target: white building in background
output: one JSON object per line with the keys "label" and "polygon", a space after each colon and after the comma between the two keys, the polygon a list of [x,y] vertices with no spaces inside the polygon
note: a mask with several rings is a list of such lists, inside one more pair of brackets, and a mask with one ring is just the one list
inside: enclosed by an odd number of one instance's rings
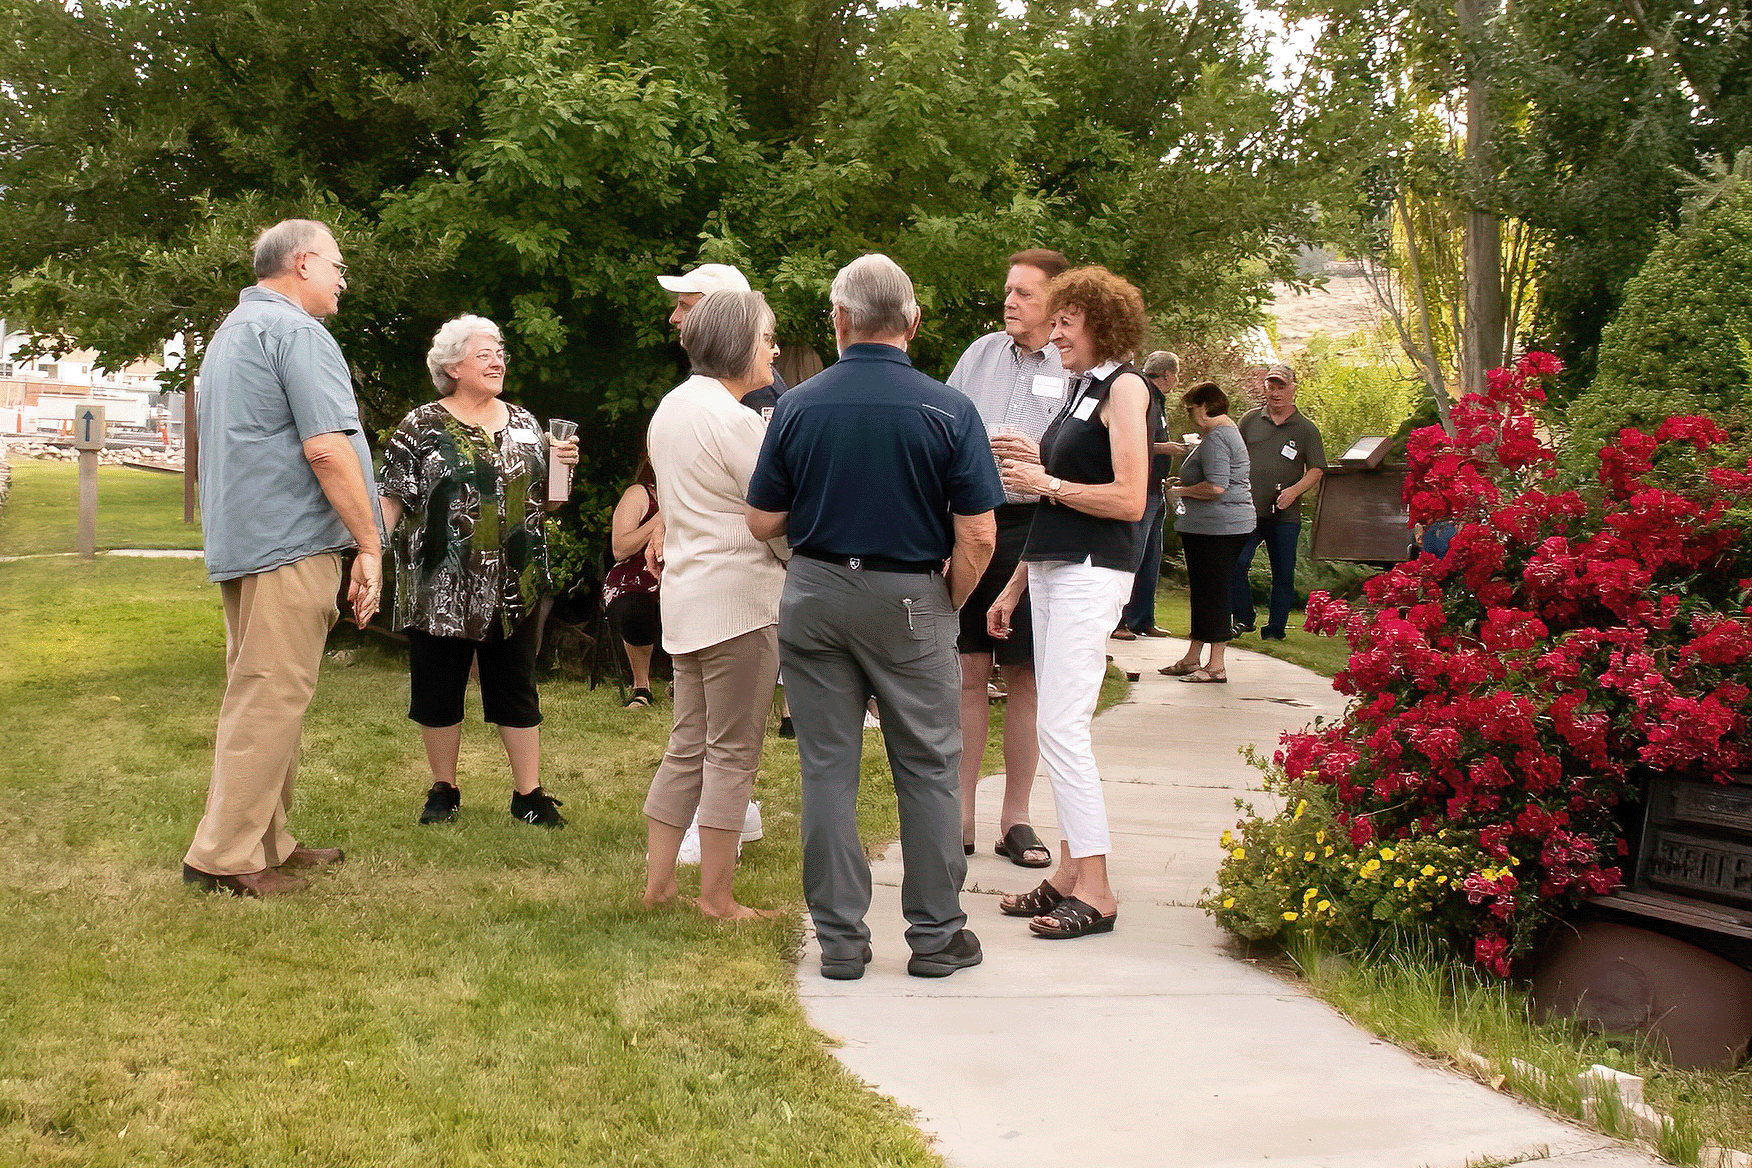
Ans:
{"label": "white building in background", "polygon": [[8,329],[4,320],[0,318],[0,432],[27,436],[56,434],[70,428],[73,404],[84,399],[106,401],[111,426],[148,433],[165,431],[167,419],[157,378],[164,365],[153,361],[136,362],[117,372],[99,368],[94,351],[76,350],[60,355],[20,356],[31,340],[31,334]]}

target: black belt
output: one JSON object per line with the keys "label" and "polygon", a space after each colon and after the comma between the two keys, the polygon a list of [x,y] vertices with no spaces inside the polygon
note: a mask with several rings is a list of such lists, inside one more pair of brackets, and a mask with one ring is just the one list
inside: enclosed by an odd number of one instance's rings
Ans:
{"label": "black belt", "polygon": [[867,555],[857,556],[825,552],[803,548],[793,548],[793,554],[814,560],[836,564],[858,570],[889,573],[922,574],[937,573],[942,570],[942,561],[906,561],[878,555]]}

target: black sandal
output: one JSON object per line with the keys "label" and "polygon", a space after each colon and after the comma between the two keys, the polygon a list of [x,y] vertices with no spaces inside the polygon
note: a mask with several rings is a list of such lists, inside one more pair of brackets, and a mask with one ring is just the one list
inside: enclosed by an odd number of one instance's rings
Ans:
{"label": "black sandal", "polygon": [[623,708],[647,708],[653,704],[653,696],[651,690],[641,687],[633,689],[628,700],[623,704]]}
{"label": "black sandal", "polygon": [[1038,887],[1031,891],[1004,898],[1000,902],[1000,910],[1006,915],[1018,917],[1033,917],[1048,914],[1068,898],[1047,881],[1043,881]]}
{"label": "black sandal", "polygon": [[1117,912],[1104,916],[1092,906],[1074,897],[1063,899],[1051,912],[1039,915],[1029,926],[1036,935],[1050,939],[1068,939],[1112,931],[1117,918]]}
{"label": "black sandal", "polygon": [[[1008,859],[1017,866],[1030,869],[1049,867],[1052,862],[1052,854],[1039,838],[1032,827],[1027,824],[1017,824],[1012,826],[994,846],[994,853]],[[1028,852],[1044,853],[1044,858],[1033,860],[1026,859]]]}

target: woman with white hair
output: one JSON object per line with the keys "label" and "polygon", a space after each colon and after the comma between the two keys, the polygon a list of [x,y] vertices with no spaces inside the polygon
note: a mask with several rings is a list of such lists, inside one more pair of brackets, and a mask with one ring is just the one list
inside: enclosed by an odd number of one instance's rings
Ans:
{"label": "woman with white hair", "polygon": [[739,403],[751,390],[769,384],[776,351],[773,314],[760,293],[728,290],[708,293],[691,308],[680,328],[694,374],[661,399],[648,431],[648,454],[655,473],[659,510],[666,518],[662,551],[663,644],[674,665],[674,710],[671,736],[643,807],[647,820],[647,908],[676,898],[675,869],[685,832],[698,814],[701,912],[716,919],[739,921],[774,915],[738,903],[732,892],[738,845],[764,742],[778,668],[777,611],[785,577],[781,543],[756,541],[747,527],[746,493],[767,427],[762,417]]}
{"label": "woman with white hair", "polygon": [[[537,826],[560,827],[566,822],[539,780],[539,700],[534,679],[540,594],[550,585],[543,516],[546,509],[549,439],[532,414],[502,399],[507,364],[502,334],[491,320],[466,314],[444,323],[433,340],[426,362],[440,399],[412,410],[399,423],[387,447],[380,482],[382,517],[391,534],[395,566],[393,627],[408,634],[411,683],[410,719],[419,724],[432,780],[420,823],[454,821],[461,798],[456,775],[467,682],[478,663],[484,720],[497,726],[513,774],[512,816]],[[570,466],[577,462],[576,439],[551,446],[552,456]]]}

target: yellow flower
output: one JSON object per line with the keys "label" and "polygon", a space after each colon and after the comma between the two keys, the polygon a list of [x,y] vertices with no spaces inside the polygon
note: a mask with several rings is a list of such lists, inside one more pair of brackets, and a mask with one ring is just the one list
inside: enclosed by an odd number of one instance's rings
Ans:
{"label": "yellow flower", "polygon": [[1305,902],[1314,898],[1318,893],[1316,888],[1309,888],[1304,891],[1303,898]]}
{"label": "yellow flower", "polygon": [[1220,838],[1220,843],[1225,848],[1230,848],[1234,846],[1235,841],[1231,831],[1225,829]]}
{"label": "yellow flower", "polygon": [[1246,858],[1245,847],[1237,847],[1232,850],[1231,855],[1234,859],[1241,860]]}
{"label": "yellow flower", "polygon": [[1395,850],[1389,847],[1385,847],[1380,850],[1380,858],[1384,861],[1390,862],[1395,859],[1396,855]]}
{"label": "yellow flower", "polygon": [[1299,819],[1303,817],[1308,809],[1309,805],[1306,800],[1301,800],[1295,809],[1293,819]]}
{"label": "yellow flower", "polygon": [[1227,897],[1222,903],[1222,907],[1226,909],[1234,907],[1235,899],[1232,897]]}
{"label": "yellow flower", "polygon": [[1326,838],[1326,834],[1323,829],[1316,833],[1316,843],[1324,843]]}
{"label": "yellow flower", "polygon": [[1324,848],[1323,857],[1328,858],[1332,857],[1334,853],[1334,849],[1330,844]]}
{"label": "yellow flower", "polygon": [[1444,884],[1448,882],[1449,878],[1448,874],[1441,874],[1436,877],[1437,883]]}
{"label": "yellow flower", "polygon": [[1316,858],[1316,854],[1313,850],[1309,850],[1304,853],[1303,858],[1304,861],[1312,861]]}
{"label": "yellow flower", "polygon": [[1400,877],[1395,879],[1393,887],[1397,888],[1401,888],[1405,886],[1406,882],[1404,878]]}
{"label": "yellow flower", "polygon": [[1294,921],[1298,919],[1299,915],[1297,912],[1291,911],[1287,911],[1282,914],[1282,919],[1286,921]]}
{"label": "yellow flower", "polygon": [[1434,876],[1436,869],[1431,865],[1425,864],[1420,870],[1421,874],[1425,876]]}
{"label": "yellow flower", "polygon": [[1381,867],[1381,862],[1377,859],[1371,858],[1362,865],[1361,870],[1365,875],[1374,875]]}
{"label": "yellow flower", "polygon": [[1329,900],[1321,899],[1316,905],[1317,911],[1327,911],[1331,906]]}

